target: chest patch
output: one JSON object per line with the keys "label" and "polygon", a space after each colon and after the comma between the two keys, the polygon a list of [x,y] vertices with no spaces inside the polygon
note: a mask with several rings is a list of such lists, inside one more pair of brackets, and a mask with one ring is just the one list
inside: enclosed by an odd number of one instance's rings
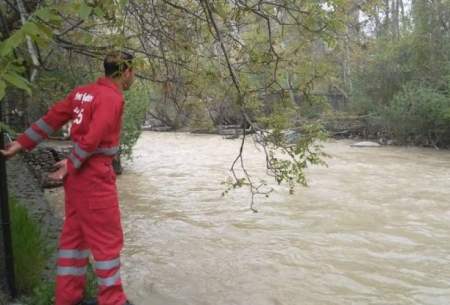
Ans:
{"label": "chest patch", "polygon": [[81,101],[81,103],[91,103],[94,98],[91,94],[78,92],[75,95],[74,100],[77,101]]}

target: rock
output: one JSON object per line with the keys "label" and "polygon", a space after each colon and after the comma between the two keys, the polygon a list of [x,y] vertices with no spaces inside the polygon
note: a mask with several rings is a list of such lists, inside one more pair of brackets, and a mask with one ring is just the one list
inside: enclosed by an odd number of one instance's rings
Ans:
{"label": "rock", "polygon": [[351,147],[380,147],[381,145],[379,143],[367,141],[362,141],[364,142],[359,142],[351,144]]}
{"label": "rock", "polygon": [[42,188],[51,188],[58,187],[62,185],[62,183],[49,180],[47,176],[49,172],[53,171],[55,163],[65,158],[71,152],[71,148],[66,146],[60,147],[54,147],[45,145],[41,145],[31,152],[24,154],[23,156],[27,165],[28,165],[31,171],[36,178]]}
{"label": "rock", "polygon": [[300,139],[301,135],[299,131],[297,130],[290,129],[290,130],[283,131],[282,133],[285,139],[288,144],[296,144]]}

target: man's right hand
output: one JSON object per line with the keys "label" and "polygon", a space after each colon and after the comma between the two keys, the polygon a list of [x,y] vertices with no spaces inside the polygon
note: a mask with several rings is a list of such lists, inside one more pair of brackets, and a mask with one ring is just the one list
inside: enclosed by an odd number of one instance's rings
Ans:
{"label": "man's right hand", "polygon": [[50,180],[59,181],[63,181],[63,180],[67,174],[67,159],[63,159],[55,164],[54,166],[56,170],[48,175],[48,176]]}
{"label": "man's right hand", "polygon": [[5,149],[0,149],[0,154],[7,159],[11,158],[23,149],[22,145],[18,142],[16,141],[14,141],[6,145]]}

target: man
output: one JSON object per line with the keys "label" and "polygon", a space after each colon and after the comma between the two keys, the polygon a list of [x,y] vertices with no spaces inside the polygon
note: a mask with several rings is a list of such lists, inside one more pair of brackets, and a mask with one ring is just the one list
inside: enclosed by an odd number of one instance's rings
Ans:
{"label": "man", "polygon": [[65,99],[55,104],[48,113],[36,122],[21,136],[0,153],[7,159],[22,150],[32,150],[37,144],[56,130],[60,129],[67,121],[72,120],[71,136],[74,146],[68,158],[57,163],[57,170],[49,175],[53,179],[64,179],[65,199],[65,219],[59,243],[56,284],[56,305],[73,305],[82,303],[86,279],[85,276],[89,254],[92,253],[99,287],[97,298],[99,305],[132,305],[127,299],[122,287],[120,275],[120,254],[123,244],[123,238],[115,179],[115,175],[112,168],[112,159],[119,149],[121,124],[124,102],[122,91],[130,88],[134,80],[132,65],[133,56],[124,52],[111,52],[104,60],[105,77],[100,78],[94,83],[75,88]]}

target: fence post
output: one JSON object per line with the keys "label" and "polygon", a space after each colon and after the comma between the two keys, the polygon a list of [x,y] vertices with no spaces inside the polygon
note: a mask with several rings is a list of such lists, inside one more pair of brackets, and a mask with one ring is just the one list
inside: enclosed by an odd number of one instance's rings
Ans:
{"label": "fence post", "polygon": [[[11,297],[15,298],[17,295],[15,283],[15,279],[13,255],[11,233],[11,227],[9,209],[6,166],[5,160],[0,154],[0,217],[1,215],[0,224],[1,225],[0,232],[0,241],[2,244],[0,247],[0,259],[4,260],[0,264],[0,268],[4,265],[4,272],[1,272],[0,286],[7,285],[8,293]],[[4,148],[4,144],[5,135],[3,129],[0,125],[0,149]],[[2,108],[4,101],[0,101],[0,121],[3,122]]]}

